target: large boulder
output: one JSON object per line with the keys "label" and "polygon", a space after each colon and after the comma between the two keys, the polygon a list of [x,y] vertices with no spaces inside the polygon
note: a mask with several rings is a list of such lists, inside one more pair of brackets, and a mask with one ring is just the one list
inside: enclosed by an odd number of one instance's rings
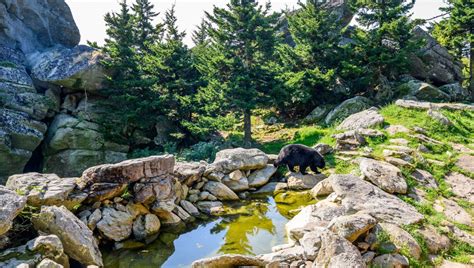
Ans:
{"label": "large boulder", "polygon": [[137,216],[136,214],[129,210],[123,211],[108,207],[102,210],[102,216],[101,220],[97,224],[97,229],[107,238],[116,242],[124,240],[128,238],[132,233],[132,229],[134,221]]}
{"label": "large boulder", "polygon": [[127,158],[128,146],[121,145],[106,141],[97,124],[64,114],[60,114],[56,116],[48,129],[44,143],[43,156],[44,154],[44,171],[54,173],[63,176],[78,176],[87,168],[99,164],[120,162]]}
{"label": "large boulder", "polygon": [[174,169],[174,173],[177,177],[180,183],[190,186],[196,181],[200,181],[206,169],[207,163],[203,162],[176,162]]}
{"label": "large boulder", "polygon": [[91,230],[81,221],[77,217],[64,207],[50,206],[43,206],[40,213],[32,217],[33,224],[36,230],[49,234],[53,234],[60,238],[64,248],[64,252],[70,257],[85,265],[92,265],[103,266],[102,256],[95,238]]}
{"label": "large boulder", "polygon": [[397,248],[399,250],[407,249],[409,254],[416,259],[420,259],[422,251],[417,241],[406,231],[397,225],[388,223],[380,223],[379,226],[384,232],[388,234],[390,240]]}
{"label": "large boulder", "polygon": [[430,84],[416,80],[411,80],[399,86],[399,90],[403,92],[407,92],[408,96],[412,96],[419,100],[430,101],[441,102],[446,101],[450,101],[450,96],[436,87]]}
{"label": "large boulder", "polygon": [[468,100],[471,96],[470,91],[465,88],[463,88],[459,82],[449,84],[439,87],[439,89],[449,95],[451,99],[451,101],[464,101]]}
{"label": "large boulder", "polygon": [[100,62],[104,60],[104,56],[97,50],[84,45],[80,45],[73,48],[53,48],[43,52],[31,53],[27,58],[32,68],[32,77],[40,81],[51,83],[67,88],[67,92],[84,91],[97,91],[103,88],[106,75],[103,67]]}
{"label": "large boulder", "polygon": [[4,0],[0,6],[0,16],[2,19],[0,22],[1,29],[0,36],[0,44],[8,47],[21,49],[26,54],[58,45],[68,47],[72,47],[78,44],[80,40],[80,33],[75,23],[71,12],[68,6],[64,0],[56,0],[50,1],[42,0],[20,1]]}
{"label": "large boulder", "polygon": [[425,41],[424,47],[420,49],[420,52],[410,58],[410,74],[417,79],[428,81],[432,81],[436,84],[440,84],[442,85],[456,82],[462,80],[462,64],[453,58],[445,47],[441,46],[431,35],[420,27],[416,27],[413,32],[416,39]]}
{"label": "large boulder", "polygon": [[379,113],[377,108],[373,107],[371,108],[355,114],[353,114],[346,118],[337,128],[339,130],[350,130],[370,128],[377,126],[381,126],[384,122],[383,116]]}
{"label": "large boulder", "polygon": [[[313,267],[335,267],[347,267],[362,268],[366,267],[361,255],[357,248],[344,238],[332,232],[326,228],[317,228],[313,231],[305,234],[302,240],[310,240],[303,243],[305,251],[309,248],[315,248],[315,245],[320,246],[316,257],[314,261]],[[307,238],[311,236],[311,240]]]}
{"label": "large boulder", "polygon": [[379,187],[383,190],[389,193],[400,193],[405,194],[408,187],[400,169],[393,165],[389,163],[375,160],[367,158],[365,158],[360,161],[360,170],[364,178],[370,181]]}
{"label": "large boulder", "polygon": [[327,115],[334,107],[334,105],[321,105],[323,106],[319,106],[314,109],[304,118],[304,122],[307,123],[316,123],[322,121]]}
{"label": "large boulder", "polygon": [[268,157],[265,153],[258,149],[252,149],[237,148],[233,149],[228,149],[220,151],[216,154],[215,160],[210,166],[208,172],[218,172],[229,173],[236,170],[248,170],[261,169],[267,166],[268,161]]}
{"label": "large boulder", "polygon": [[31,157],[32,153],[42,141],[46,130],[46,125],[43,123],[32,119],[26,113],[7,109],[0,108],[0,160],[0,182],[4,182],[3,180],[8,176],[14,174],[22,173],[25,166]]}
{"label": "large boulder", "polygon": [[15,217],[22,211],[26,204],[27,200],[25,197],[19,195],[15,192],[4,187],[5,186],[0,186],[0,235],[2,235],[8,231],[12,227],[12,223]]}
{"label": "large boulder", "polygon": [[[419,222],[423,219],[423,215],[418,212],[414,207],[406,203],[397,197],[387,193],[376,186],[353,175],[331,175],[328,179],[336,197],[341,198],[341,206],[351,210],[353,213],[358,211],[370,215],[379,221],[393,223],[399,225],[406,225]],[[360,201],[364,199],[364,203]]]}
{"label": "large boulder", "polygon": [[265,168],[257,170],[251,173],[248,177],[249,188],[250,187],[252,188],[256,187],[260,187],[266,184],[275,173],[278,169],[272,165],[267,165]]}
{"label": "large boulder", "polygon": [[356,97],[346,100],[340,104],[335,108],[326,116],[325,121],[326,124],[331,124],[338,121],[343,120],[349,116],[353,114],[364,110],[370,108],[370,100],[364,97],[360,96],[356,96]]}
{"label": "large boulder", "polygon": [[27,197],[27,201],[28,205],[38,208],[44,205],[48,206],[57,205],[57,206],[64,205],[69,209],[71,209],[80,204],[84,197],[80,198],[70,196],[70,194],[74,189],[76,185],[75,182],[76,178],[61,178],[54,174],[26,173],[27,174],[22,174],[10,176],[6,184],[6,187]]}
{"label": "large boulder", "polygon": [[351,242],[353,242],[361,235],[365,233],[373,227],[374,227],[377,222],[374,218],[365,214],[358,213],[351,215],[338,217],[334,219],[329,223],[328,228],[335,233],[345,238]]}

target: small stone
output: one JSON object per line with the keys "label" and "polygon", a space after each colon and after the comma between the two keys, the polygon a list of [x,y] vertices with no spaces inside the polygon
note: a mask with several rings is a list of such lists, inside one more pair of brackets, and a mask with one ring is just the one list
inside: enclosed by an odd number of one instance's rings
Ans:
{"label": "small stone", "polygon": [[134,221],[132,230],[133,230],[134,237],[139,240],[144,240],[149,237],[159,232],[161,225],[159,218],[156,215],[152,214],[148,214],[146,215],[142,215],[140,216]]}
{"label": "small stone", "polygon": [[440,252],[447,251],[450,247],[450,242],[449,238],[443,235],[440,235],[433,227],[429,226],[428,227],[423,229],[419,230],[419,232],[423,237],[430,253],[436,254]]}
{"label": "small stone", "polygon": [[375,257],[372,262],[372,266],[376,267],[397,268],[402,268],[409,267],[409,263],[406,257],[403,256],[399,254],[386,254]]}
{"label": "small stone", "polygon": [[374,218],[369,215],[365,214],[352,214],[354,215],[343,216],[333,219],[328,225],[328,229],[352,242],[353,242],[361,235],[365,233],[373,227],[378,222]]}
{"label": "small stone", "polygon": [[200,215],[199,210],[190,202],[185,200],[181,200],[180,202],[180,206],[187,212],[192,216],[196,217]]}

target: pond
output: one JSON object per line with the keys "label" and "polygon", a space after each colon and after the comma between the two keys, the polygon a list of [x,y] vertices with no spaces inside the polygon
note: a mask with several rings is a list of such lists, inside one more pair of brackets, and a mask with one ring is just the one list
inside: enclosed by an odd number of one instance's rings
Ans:
{"label": "pond", "polygon": [[207,221],[196,222],[193,227],[179,234],[163,231],[155,241],[141,248],[116,250],[103,249],[105,267],[115,268],[162,267],[168,268],[189,267],[193,261],[203,258],[229,253],[256,255],[266,253],[270,253],[273,246],[286,243],[286,237],[285,224],[297,213],[299,208],[313,202],[308,192],[288,192],[273,196],[255,196],[252,201],[229,204],[226,208],[226,215]]}

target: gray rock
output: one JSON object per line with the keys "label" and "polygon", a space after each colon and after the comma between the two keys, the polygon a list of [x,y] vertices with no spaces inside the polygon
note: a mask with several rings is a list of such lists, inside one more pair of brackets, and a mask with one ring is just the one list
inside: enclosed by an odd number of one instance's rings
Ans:
{"label": "gray rock", "polygon": [[441,84],[447,84],[462,80],[462,64],[456,61],[450,54],[446,48],[441,45],[427,32],[420,27],[416,27],[413,32],[417,40],[422,39],[425,45],[420,50],[417,55],[413,55],[410,59],[410,74],[415,77],[422,80],[435,82]]}
{"label": "gray rock", "polygon": [[290,172],[290,173],[286,175],[287,179],[288,188],[292,190],[307,190],[311,189],[317,185],[320,182],[326,178],[327,177],[323,174],[309,174],[303,175],[300,173]]}
{"label": "gray rock", "polygon": [[72,47],[78,44],[80,40],[80,33],[75,23],[71,12],[65,1],[60,0],[50,3],[40,0],[32,1],[7,1],[0,7],[0,15],[3,19],[0,25],[3,30],[0,36],[0,44],[7,47],[14,48],[19,48],[26,54],[58,45],[68,47]]}
{"label": "gray rock", "polygon": [[462,169],[471,173],[474,173],[474,157],[473,155],[463,154],[458,159],[455,165]]}
{"label": "gray rock", "polygon": [[248,179],[245,177],[240,177],[239,180],[234,180],[230,178],[227,175],[222,181],[222,183],[226,185],[228,187],[233,191],[236,192],[240,192],[248,190],[250,188]]}
{"label": "gray rock", "polygon": [[257,170],[251,173],[248,178],[249,186],[251,188],[261,187],[262,186],[266,184],[275,173],[278,169],[272,165],[267,165],[265,168]]}
{"label": "gray rock", "polygon": [[69,211],[65,207],[47,206],[43,206],[40,213],[32,218],[33,226],[39,231],[50,234],[53,234],[59,237],[64,247],[64,251],[67,255],[85,265],[92,265],[103,266],[102,257],[101,253],[99,250],[97,242],[93,235],[92,231]]}
{"label": "gray rock", "polygon": [[204,185],[204,190],[208,191],[220,200],[239,200],[239,197],[229,188],[224,184],[219,182],[209,181]]}
{"label": "gray rock", "polygon": [[366,139],[361,135],[359,131],[351,130],[352,131],[347,131],[343,133],[332,135],[333,138],[336,139],[336,144],[335,149],[339,151],[344,150],[355,150],[362,146],[366,144]]}
{"label": "gray rock", "polygon": [[206,169],[207,163],[197,162],[176,162],[174,169],[174,174],[177,176],[180,183],[190,186],[196,181],[200,181]]}
{"label": "gray rock", "polygon": [[407,258],[399,254],[384,254],[374,258],[372,262],[372,266],[376,267],[391,268],[407,268],[409,267],[409,263]]}
{"label": "gray rock", "polygon": [[326,155],[333,152],[334,149],[330,145],[321,143],[317,143],[313,148],[318,151],[321,155]]}
{"label": "gray rock", "polygon": [[[469,104],[457,103],[437,103],[421,101],[407,100],[398,99],[395,103],[398,106],[405,108],[418,109],[422,110],[435,109],[440,109],[459,110],[463,110],[474,111],[474,105]],[[421,133],[424,134],[426,133]]]}
{"label": "gray rock", "polygon": [[[412,206],[404,202],[395,196],[387,193],[375,186],[353,175],[332,175],[328,178],[330,181],[336,197],[341,197],[341,206],[349,209],[354,212],[358,211],[370,215],[380,221],[392,223],[399,225],[406,225],[419,222],[423,219],[423,215],[417,212],[417,210]],[[364,202],[360,202],[360,200],[364,200]]]}
{"label": "gray rock", "polygon": [[450,247],[451,244],[449,238],[445,236],[438,233],[434,227],[429,226],[426,228],[424,228],[418,231],[419,233],[423,238],[430,253],[435,254],[436,254],[443,251],[447,251]]}
{"label": "gray rock", "polygon": [[364,178],[370,181],[382,189],[390,193],[400,193],[405,194],[407,191],[407,185],[403,176],[400,169],[386,162],[378,161],[368,158],[364,158],[360,163],[360,170]]}
{"label": "gray rock", "polygon": [[28,54],[28,61],[32,67],[32,77],[40,81],[55,84],[67,88],[69,93],[82,90],[95,91],[99,90],[103,88],[106,75],[103,67],[100,63],[105,57],[97,50],[84,45],[80,45],[73,48],[53,48],[41,53]]}
{"label": "gray rock", "polygon": [[359,213],[355,214],[346,216],[341,216],[332,220],[328,225],[328,229],[329,229],[340,236],[345,238],[351,242],[353,242],[361,235],[365,233],[373,227],[374,227],[377,222],[374,218],[368,215]]}
{"label": "gray rock", "polygon": [[335,267],[366,267],[365,262],[364,262],[360,253],[355,246],[350,243],[349,241],[325,228],[318,228],[313,231],[315,239],[319,237],[320,244],[320,248],[317,256],[314,262],[313,267]]}
{"label": "gray rock", "polygon": [[385,128],[385,130],[390,134],[388,135],[392,135],[392,136],[398,133],[409,133],[409,129],[402,125],[391,125]]}
{"label": "gray rock", "polygon": [[343,120],[341,124],[336,128],[339,130],[350,130],[370,128],[382,125],[384,122],[383,116],[379,113],[377,108],[373,107],[372,108],[353,114]]}
{"label": "gray rock", "polygon": [[445,116],[440,112],[431,109],[427,111],[428,116],[442,124],[442,125],[449,126],[453,125],[453,123]]}
{"label": "gray rock", "polygon": [[181,200],[180,202],[180,206],[188,213],[192,216],[196,217],[200,215],[199,210],[190,202],[185,200]]}
{"label": "gray rock", "polygon": [[147,214],[145,215],[141,215],[137,218],[133,224],[132,230],[133,230],[134,237],[139,240],[144,240],[149,237],[159,232],[161,225],[159,218],[156,215],[152,214]]}
{"label": "gray rock", "polygon": [[206,171],[206,175],[212,172],[220,172],[229,173],[236,170],[249,170],[260,169],[266,167],[268,160],[268,156],[259,149],[250,149],[236,148],[234,149],[228,149],[220,151],[216,154],[216,157],[214,163],[210,165],[208,171]]}
{"label": "gray rock", "polygon": [[324,105],[316,107],[313,111],[312,111],[304,118],[304,122],[309,123],[316,123],[322,121],[326,116],[334,107],[333,105]]}
{"label": "gray rock", "polygon": [[421,184],[427,187],[437,189],[438,187],[437,183],[433,176],[428,172],[420,169],[416,169],[411,175],[413,178]]}
{"label": "gray rock", "polygon": [[449,95],[451,99],[451,101],[464,101],[470,98],[470,93],[467,89],[462,87],[459,82],[449,84],[439,87],[439,89]]}
{"label": "gray rock", "polygon": [[450,96],[445,93],[437,88],[427,83],[416,80],[412,80],[400,86],[400,90],[408,92],[408,95],[416,97],[416,99],[426,101],[436,101],[434,102],[450,101]]}
{"label": "gray rock", "polygon": [[222,213],[223,211],[223,206],[222,202],[216,201],[201,201],[196,203],[197,208],[202,212],[209,215],[217,215]]}
{"label": "gray rock", "polygon": [[12,227],[12,223],[15,217],[22,211],[26,204],[27,198],[19,195],[13,191],[8,189],[3,186],[0,186],[0,235],[2,235],[8,231]]}
{"label": "gray rock", "polygon": [[407,249],[410,255],[416,259],[420,259],[422,251],[421,248],[415,239],[407,232],[398,226],[394,224],[384,223],[379,223],[380,227],[388,234],[391,242],[396,246],[398,250]]}
{"label": "gray rock", "polygon": [[49,259],[44,259],[35,267],[38,268],[63,268],[64,266],[57,263]]}
{"label": "gray rock", "polygon": [[0,163],[0,179],[8,176],[14,174],[22,173],[25,166],[34,151],[43,139],[46,131],[46,126],[44,123],[31,119],[26,113],[0,108],[0,159],[3,159]]}
{"label": "gray rock", "polygon": [[325,121],[326,124],[331,124],[337,121],[343,120],[349,116],[353,114],[369,108],[370,106],[370,100],[364,97],[358,96],[347,100],[343,102],[335,108],[326,116]]}
{"label": "gray rock", "polygon": [[470,178],[465,176],[462,174],[455,172],[450,172],[445,176],[445,180],[451,187],[452,191],[455,195],[468,201],[472,203],[474,203],[474,180],[470,179]]}
{"label": "gray rock", "polygon": [[322,196],[326,196],[332,193],[333,191],[331,183],[329,179],[324,179],[316,184],[316,186],[311,189],[311,193],[314,198],[317,198]]}
{"label": "gray rock", "polygon": [[474,226],[474,223],[472,218],[470,214],[467,212],[460,206],[454,201],[448,199],[442,198],[441,200],[437,200],[435,203],[435,209],[439,212],[443,212],[449,220],[470,226]]}
{"label": "gray rock", "polygon": [[268,263],[264,261],[255,257],[242,255],[232,254],[226,254],[218,256],[199,260],[193,262],[192,265],[193,268],[212,268],[231,267],[252,266],[263,267]]}
{"label": "gray rock", "polygon": [[58,205],[65,205],[69,210],[80,204],[82,200],[78,199],[69,198],[69,194],[72,192],[76,185],[75,182],[76,178],[60,178],[54,174],[27,173],[23,174],[10,176],[6,184],[6,187],[27,197],[27,201],[28,205],[35,207]]}

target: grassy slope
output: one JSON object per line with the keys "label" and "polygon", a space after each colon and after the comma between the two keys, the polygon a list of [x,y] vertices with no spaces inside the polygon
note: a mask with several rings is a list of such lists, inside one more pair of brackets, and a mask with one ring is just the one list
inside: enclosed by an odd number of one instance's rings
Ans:
{"label": "grassy slope", "polygon": [[[419,242],[423,250],[423,259],[419,261],[411,259],[412,267],[425,267],[429,264],[426,244],[422,237],[418,234],[417,230],[424,225],[430,224],[436,227],[440,233],[446,232],[442,226],[448,219],[442,214],[433,209],[434,202],[442,197],[447,198],[454,197],[448,186],[444,181],[444,176],[452,170],[461,172],[474,179],[474,176],[456,168],[454,164],[459,154],[452,148],[451,143],[458,143],[474,149],[474,112],[462,111],[451,111],[445,110],[441,112],[453,122],[453,126],[448,127],[433,121],[425,111],[401,108],[394,105],[389,105],[380,110],[385,119],[385,125],[402,125],[410,129],[414,127],[420,127],[425,129],[428,136],[444,143],[440,145],[425,144],[432,152],[422,154],[423,158],[437,160],[443,162],[443,167],[416,160],[414,166],[431,172],[439,184],[439,189],[427,189],[418,185],[410,175],[413,170],[407,169],[402,170],[406,177],[410,188],[417,187],[427,192],[427,203],[420,203],[405,195],[399,196],[405,201],[413,205],[426,216],[424,222],[418,225],[405,227]],[[302,125],[297,127],[290,127],[282,125],[270,126],[264,126],[261,120],[253,120],[257,125],[254,132],[254,137],[264,152],[274,154],[279,152],[280,148],[287,144],[299,143],[312,146],[318,143],[326,143],[334,146],[335,140],[330,136],[337,132],[333,126]],[[468,263],[474,253],[474,246],[461,242],[450,236],[453,243],[450,251],[439,254],[444,258],[459,262]],[[349,161],[338,160],[333,154],[326,157],[329,169],[334,172],[341,173],[357,172],[357,166]],[[382,158],[383,147],[389,143],[389,138],[383,139],[373,139],[368,141],[368,146],[373,150],[372,155],[376,158]],[[409,147],[416,149],[420,142],[407,134],[400,133],[390,138],[403,138],[409,140]],[[455,200],[473,216],[473,204],[463,200]],[[455,224],[459,228],[474,235],[474,231],[472,227]],[[231,135],[231,139],[240,139],[239,135]],[[387,134],[382,127],[378,128]]]}

